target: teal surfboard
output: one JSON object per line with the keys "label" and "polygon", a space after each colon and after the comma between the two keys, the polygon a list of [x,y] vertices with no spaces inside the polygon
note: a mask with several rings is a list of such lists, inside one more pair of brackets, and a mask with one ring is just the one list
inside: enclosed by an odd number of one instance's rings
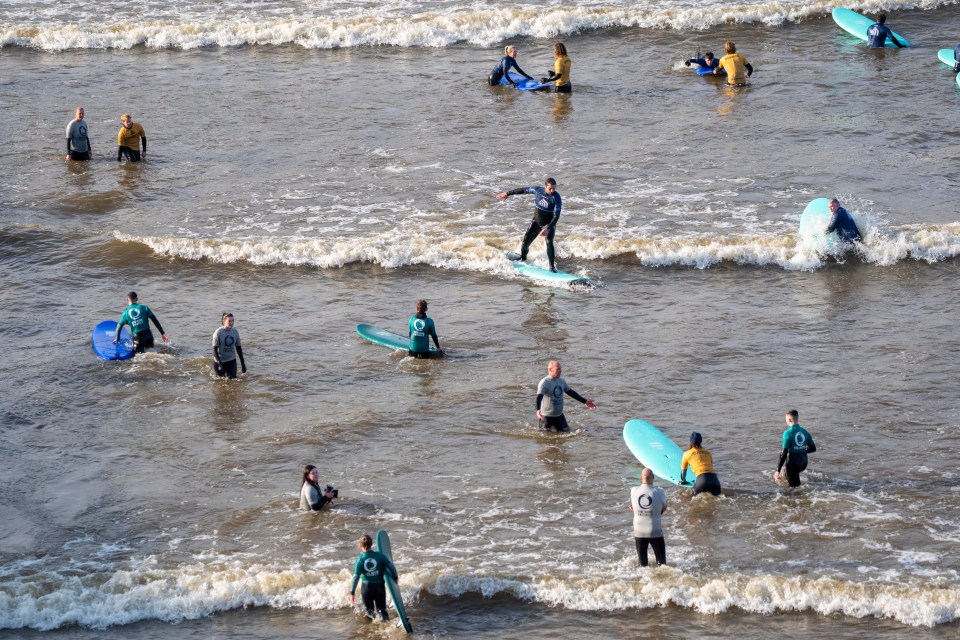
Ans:
{"label": "teal surfboard", "polygon": [[938,51],[938,58],[942,63],[951,67],[952,68],[956,63],[953,49],[942,49]]}
{"label": "teal surfboard", "polygon": [[830,198],[817,198],[809,203],[802,213],[799,224],[799,240],[803,243],[808,244],[818,251],[829,251],[835,248],[839,243],[839,235],[835,232],[824,234],[825,229],[829,226],[832,215],[829,209]]}
{"label": "teal surfboard", "polygon": [[[835,8],[832,12],[833,19],[842,29],[866,42],[868,40],[867,31],[870,26],[876,23],[877,21],[845,8]],[[905,47],[909,47],[910,43],[900,34],[893,32],[893,34],[900,43]],[[885,47],[897,47],[888,38],[885,43]]]}
{"label": "teal surfboard", "polygon": [[626,422],[623,431],[623,438],[629,449],[638,460],[658,477],[680,486],[693,486],[695,478],[692,469],[687,469],[687,482],[683,483],[680,479],[681,471],[681,463],[683,452],[678,445],[653,425],[642,420],[636,419]]}
{"label": "teal surfboard", "polygon": [[588,278],[562,271],[552,272],[548,269],[532,264],[528,262],[520,261],[520,255],[512,252],[505,252],[505,256],[510,260],[518,273],[530,279],[559,284],[569,284],[573,283],[586,284],[590,282]]}
{"label": "teal surfboard", "polygon": [[[396,609],[398,616],[403,627],[407,633],[412,633],[413,630],[406,613],[405,608],[398,585],[391,576],[385,575],[386,586]],[[376,534],[377,550],[393,562],[392,552],[389,538],[386,531],[381,530]]]}
{"label": "teal surfboard", "polygon": [[[410,342],[409,338],[369,324],[360,324],[356,325],[356,333],[364,339],[379,345],[399,350],[409,350],[409,346]],[[430,352],[434,354],[440,353],[432,343],[430,346]]]}

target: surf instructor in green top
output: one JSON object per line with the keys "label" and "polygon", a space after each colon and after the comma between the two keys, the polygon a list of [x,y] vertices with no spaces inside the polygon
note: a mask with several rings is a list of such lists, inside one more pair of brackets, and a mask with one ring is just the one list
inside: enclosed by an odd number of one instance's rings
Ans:
{"label": "surf instructor in green top", "polygon": [[426,315],[428,304],[426,300],[419,300],[416,305],[416,314],[409,319],[408,326],[408,335],[410,339],[408,354],[413,357],[423,359],[431,357],[430,346],[431,337],[438,351],[437,355],[442,355],[443,351],[441,349],[433,320]]}
{"label": "surf instructor in green top", "polygon": [[149,307],[137,303],[138,297],[136,292],[132,291],[127,294],[128,306],[122,314],[118,322],[114,344],[119,342],[122,328],[125,324],[130,327],[135,353],[144,353],[146,349],[154,347],[154,337],[149,327],[148,320],[153,322],[160,333],[164,342],[169,342],[169,337],[164,332],[158,320]]}
{"label": "surf instructor in green top", "polygon": [[782,436],[782,450],[774,477],[779,481],[781,470],[786,462],[786,470],[789,487],[797,487],[801,485],[800,478],[800,473],[806,469],[808,463],[807,454],[815,452],[818,448],[809,432],[799,425],[799,412],[795,409],[785,413],[785,420],[787,427]]}

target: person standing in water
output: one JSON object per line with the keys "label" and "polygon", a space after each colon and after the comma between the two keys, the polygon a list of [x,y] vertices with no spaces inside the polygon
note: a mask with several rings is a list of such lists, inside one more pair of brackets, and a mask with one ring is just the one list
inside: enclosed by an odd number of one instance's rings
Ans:
{"label": "person standing in water", "polygon": [[408,355],[417,358],[423,359],[431,357],[430,346],[431,337],[440,355],[444,354],[441,349],[433,320],[426,315],[428,304],[426,300],[419,300],[416,305],[416,314],[409,319],[408,326],[408,334],[410,341]]}
{"label": "person standing in water", "polygon": [[355,593],[358,582],[362,580],[361,597],[367,615],[370,619],[374,619],[374,607],[379,613],[381,620],[385,621],[389,619],[386,607],[385,575],[389,575],[397,582],[398,574],[392,562],[380,552],[372,550],[373,540],[369,535],[365,534],[360,539],[358,545],[363,553],[357,558],[354,568],[354,574],[349,593],[351,607],[355,605]]}
{"label": "person standing in water", "polygon": [[831,220],[824,233],[831,233],[836,231],[841,242],[850,244],[855,241],[862,241],[862,236],[855,222],[850,214],[840,204],[838,199],[834,198],[829,201],[829,208],[832,214]]}
{"label": "person standing in water", "polygon": [[654,475],[650,468],[644,468],[641,474],[641,480],[642,484],[631,488],[630,508],[633,512],[633,523],[635,543],[640,565],[644,567],[648,566],[648,546],[652,546],[658,566],[666,565],[665,541],[662,528],[662,515],[667,509],[667,498],[662,488],[653,485]]}
{"label": "person standing in water", "polygon": [[542,379],[538,385],[536,401],[537,417],[541,429],[555,428],[559,432],[566,432],[570,430],[564,415],[564,394],[586,405],[588,409],[595,409],[596,405],[591,399],[585,398],[569,387],[564,379],[560,377],[562,370],[560,362],[556,360],[549,360],[547,369],[548,375]]}
{"label": "person standing in water", "polygon": [[78,106],[75,110],[75,118],[66,126],[67,154],[66,159],[76,161],[89,161],[92,155],[92,150],[89,139],[89,131],[87,123],[84,119],[85,114],[83,106]]}
{"label": "person standing in water", "polygon": [[[120,162],[123,156],[126,156],[130,162],[139,162],[141,158],[145,159],[147,150],[147,139],[143,127],[138,123],[133,122],[130,114],[122,114],[121,119],[122,125],[118,134],[118,144],[117,161]],[[142,144],[142,155],[140,150],[141,142]]]}
{"label": "person standing in water", "polygon": [[724,44],[725,55],[720,58],[718,66],[712,73],[717,74],[724,71],[727,75],[727,84],[737,86],[746,85],[746,79],[750,77],[754,70],[752,66],[745,57],[737,53],[736,46],[732,41],[726,41]]}
{"label": "person standing in water", "polygon": [[168,342],[169,338],[162,328],[158,320],[150,308],[137,302],[138,296],[136,292],[132,291],[127,294],[128,306],[122,314],[118,322],[114,343],[119,343],[122,328],[125,324],[130,327],[135,353],[144,353],[146,349],[154,347],[154,336],[150,330],[148,320],[153,322],[160,333],[164,342]]}
{"label": "person standing in water", "polygon": [[562,198],[556,190],[556,182],[553,178],[547,177],[542,187],[522,187],[498,193],[496,197],[500,200],[506,200],[510,195],[530,194],[534,195],[535,210],[533,219],[523,239],[520,254],[520,261],[526,261],[530,246],[538,234],[545,238],[549,267],[552,272],[556,272],[554,240],[557,223],[561,214],[562,206]]}
{"label": "person standing in water", "polygon": [[867,45],[871,48],[884,48],[887,37],[897,48],[903,48],[904,45],[898,41],[891,30],[885,24],[887,17],[884,11],[877,15],[877,22],[868,27],[867,32]]}
{"label": "person standing in water", "polygon": [[303,470],[302,481],[300,491],[300,499],[299,508],[303,511],[318,511],[322,509],[324,505],[338,497],[338,490],[331,485],[327,485],[323,490],[319,485],[319,470],[313,465],[306,465]]}
{"label": "person standing in water", "polygon": [[508,82],[511,86],[516,87],[517,85],[512,79],[509,74],[511,68],[516,69],[517,73],[526,78],[532,80],[533,78],[524,72],[519,66],[516,60],[517,49],[514,45],[509,45],[504,48],[504,55],[500,61],[491,72],[487,80],[492,87],[501,84],[501,79],[506,78]]}
{"label": "person standing in water", "polygon": [[782,450],[774,477],[779,480],[781,476],[780,472],[785,462],[789,487],[797,487],[801,486],[800,473],[806,469],[808,463],[807,454],[817,451],[815,443],[810,433],[799,425],[799,411],[791,410],[784,415],[787,427],[782,436]]}
{"label": "person standing in water", "polygon": [[693,488],[693,496],[703,492],[708,492],[716,496],[721,495],[721,487],[719,479],[715,471],[712,460],[712,454],[702,446],[702,435],[697,432],[693,432],[690,437],[690,444],[688,450],[683,454],[681,462],[681,483],[686,482],[686,471],[688,467],[692,468],[696,478]]}
{"label": "person standing in water", "polygon": [[212,339],[212,345],[214,357],[214,368],[218,377],[237,378],[237,359],[239,358],[242,373],[246,373],[246,368],[238,331],[234,328],[235,320],[232,313],[222,313],[221,325],[214,333]]}
{"label": "person standing in water", "polygon": [[555,60],[554,69],[549,71],[547,77],[541,79],[542,85],[553,81],[553,85],[550,90],[555,93],[572,93],[572,86],[570,76],[572,63],[567,53],[567,49],[563,43],[555,43],[554,48],[554,52]]}

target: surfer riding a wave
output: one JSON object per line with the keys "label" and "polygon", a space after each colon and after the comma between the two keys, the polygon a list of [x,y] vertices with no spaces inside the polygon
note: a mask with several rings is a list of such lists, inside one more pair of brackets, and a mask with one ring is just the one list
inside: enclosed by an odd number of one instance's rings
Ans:
{"label": "surfer riding a wave", "polygon": [[498,193],[496,197],[500,200],[504,200],[513,195],[518,195],[526,193],[535,195],[535,208],[534,217],[523,239],[520,255],[520,261],[526,261],[529,248],[535,238],[539,235],[545,238],[550,271],[556,273],[554,239],[557,223],[561,214],[562,204],[561,196],[556,190],[556,181],[549,176],[542,187],[528,186]]}

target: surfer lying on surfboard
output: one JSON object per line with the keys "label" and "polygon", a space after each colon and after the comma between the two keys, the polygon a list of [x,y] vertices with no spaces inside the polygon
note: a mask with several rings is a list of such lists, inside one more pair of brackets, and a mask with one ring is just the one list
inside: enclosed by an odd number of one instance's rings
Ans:
{"label": "surfer lying on surfboard", "polygon": [[498,193],[496,197],[500,200],[506,200],[509,196],[527,193],[535,195],[534,203],[535,207],[534,217],[523,239],[520,255],[520,261],[526,261],[529,248],[538,234],[545,238],[550,271],[556,272],[555,259],[554,238],[557,223],[561,214],[562,202],[561,196],[556,190],[556,181],[549,177],[545,181],[543,187],[528,186]]}

